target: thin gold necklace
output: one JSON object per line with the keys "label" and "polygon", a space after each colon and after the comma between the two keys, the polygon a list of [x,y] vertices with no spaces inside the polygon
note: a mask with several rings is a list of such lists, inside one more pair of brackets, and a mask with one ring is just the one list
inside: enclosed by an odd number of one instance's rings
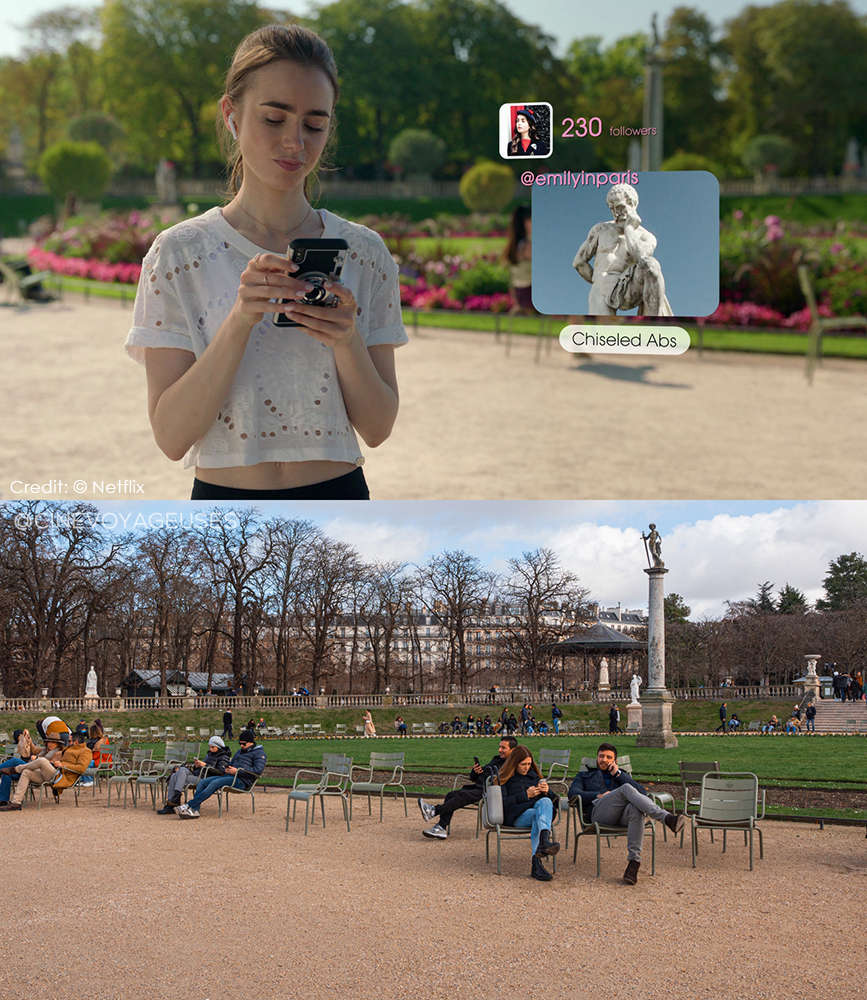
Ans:
{"label": "thin gold necklace", "polygon": [[302,226],[306,221],[312,211],[312,205],[308,205],[308,210],[301,222],[284,231],[271,227],[252,216],[238,201],[238,206],[242,212],[259,225],[272,233],[276,233],[286,238],[294,231]]}

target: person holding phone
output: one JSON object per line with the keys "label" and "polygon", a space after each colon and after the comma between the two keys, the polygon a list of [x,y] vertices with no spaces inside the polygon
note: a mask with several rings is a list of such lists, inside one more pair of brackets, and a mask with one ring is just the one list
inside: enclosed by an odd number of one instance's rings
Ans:
{"label": "person holding phone", "polygon": [[498,782],[503,788],[503,803],[504,821],[506,826],[531,829],[531,877],[543,881],[550,881],[554,876],[544,867],[543,858],[557,854],[561,846],[553,838],[552,829],[554,809],[559,805],[559,798],[551,792],[529,749],[522,745],[517,745],[500,770]]}
{"label": "person holding phone", "polygon": [[624,826],[628,827],[627,842],[628,863],[622,879],[628,884],[636,884],[639,870],[645,829],[646,817],[663,822],[675,835],[681,831],[686,821],[685,815],[669,813],[647,796],[646,790],[618,765],[616,748],[611,743],[601,743],[597,752],[597,767],[580,771],[573,780],[568,791],[570,805],[577,805],[578,798],[582,799],[582,813],[586,820],[606,826]]}
{"label": "person holding phone", "polygon": [[[149,416],[156,442],[168,457],[196,469],[192,499],[368,499],[356,431],[371,448],[388,438],[399,410],[394,348],[407,342],[401,316],[397,267],[377,233],[311,206],[308,187],[332,135],[339,88],[334,60],[326,43],[312,31],[296,24],[263,26],[243,40],[234,55],[220,104],[219,123],[228,154],[230,202],[160,233],[145,258],[126,351],[147,370]],[[303,267],[287,256],[289,244],[298,241],[343,240],[348,246],[340,280],[325,280],[325,290],[335,301],[330,308],[310,299],[316,285],[293,275]],[[298,326],[275,326],[276,314],[286,315]]]}
{"label": "person holding phone", "polygon": [[517,745],[517,740],[510,736],[500,736],[497,755],[486,765],[482,766],[477,755],[473,757],[474,763],[468,777],[471,784],[447,793],[442,803],[435,806],[420,797],[417,801],[423,817],[426,821],[438,820],[431,828],[422,831],[424,838],[445,840],[449,837],[451,819],[455,811],[466,806],[476,804],[481,801],[484,791],[484,783],[489,774],[498,772]]}

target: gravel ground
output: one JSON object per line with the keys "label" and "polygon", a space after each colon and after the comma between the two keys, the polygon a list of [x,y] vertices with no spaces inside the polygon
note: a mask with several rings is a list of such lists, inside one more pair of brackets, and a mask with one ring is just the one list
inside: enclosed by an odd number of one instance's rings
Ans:
{"label": "gravel ground", "polygon": [[577,866],[564,851],[553,883],[531,881],[527,842],[505,844],[501,878],[486,857],[470,811],[457,817],[447,843],[421,838],[423,822],[413,801],[407,819],[399,802],[386,801],[383,825],[358,802],[349,834],[335,802],[326,803],[328,826],[315,825],[305,838],[302,814],[286,834],[284,794],[258,794],[255,817],[247,800],[233,800],[230,814],[218,820],[215,801],[207,802],[198,821],[158,816],[149,807],[104,809],[105,794],[83,793],[77,810],[71,798],[0,817],[8,865],[6,959],[0,966],[0,998],[30,996],[66,1000],[213,1000],[227,996],[337,998],[501,996],[504,992],[527,998],[659,998],[742,994],[762,998],[861,998],[866,967],[860,937],[867,862],[863,829],[765,822],[766,855],[750,873],[746,848],[734,837],[725,855],[703,835],[698,870],[692,870],[690,851],[659,840],[657,877],[650,877],[649,843],[637,887],[624,885],[625,842],[603,847],[602,878],[596,880],[593,843],[580,843]]}
{"label": "gravel ground", "polygon": [[[690,351],[681,357],[575,356],[554,345],[534,363],[535,337],[514,337],[509,356],[491,334],[422,328],[397,356],[402,409],[391,438],[367,457],[365,470],[374,499],[590,499],[856,499],[867,493],[865,464],[851,459],[863,452],[863,428],[867,419],[864,362],[827,359],[810,387],[804,379],[804,358]],[[189,498],[192,473],[169,461],[155,445],[147,415],[145,374],[121,349],[133,316],[131,304],[69,296],[51,305],[2,307],[4,363],[0,368],[0,396],[4,401],[4,432],[0,448],[0,490],[6,499],[22,498],[20,483],[42,485],[58,480],[68,485],[55,499],[106,499],[105,484],[134,479],[148,501]]]}

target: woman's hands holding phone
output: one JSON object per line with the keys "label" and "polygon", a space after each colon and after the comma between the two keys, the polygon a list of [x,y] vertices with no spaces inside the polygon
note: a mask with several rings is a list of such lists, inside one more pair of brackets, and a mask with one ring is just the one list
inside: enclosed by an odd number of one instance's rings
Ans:
{"label": "woman's hands holding phone", "polygon": [[302,296],[313,287],[310,283],[292,277],[292,272],[299,270],[297,265],[279,254],[259,253],[251,260],[242,274],[234,311],[251,327],[262,320],[265,314],[283,312],[285,308],[281,300]]}
{"label": "woman's hands holding phone", "polygon": [[242,274],[234,310],[251,327],[262,320],[266,313],[286,313],[312,337],[327,346],[336,348],[350,339],[357,330],[355,322],[358,307],[353,292],[338,282],[327,281],[323,287],[338,300],[338,305],[328,308],[298,301],[316,287],[309,281],[292,277],[300,266],[279,254],[261,253],[252,259]]}

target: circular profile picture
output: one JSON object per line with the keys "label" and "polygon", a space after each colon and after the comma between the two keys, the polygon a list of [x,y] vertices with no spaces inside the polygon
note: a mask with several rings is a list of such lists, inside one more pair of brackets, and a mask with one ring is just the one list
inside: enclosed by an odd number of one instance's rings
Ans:
{"label": "circular profile picture", "polygon": [[549,103],[520,103],[503,105],[500,109],[500,133],[501,155],[508,158],[550,157],[552,151],[551,136],[552,109]]}

